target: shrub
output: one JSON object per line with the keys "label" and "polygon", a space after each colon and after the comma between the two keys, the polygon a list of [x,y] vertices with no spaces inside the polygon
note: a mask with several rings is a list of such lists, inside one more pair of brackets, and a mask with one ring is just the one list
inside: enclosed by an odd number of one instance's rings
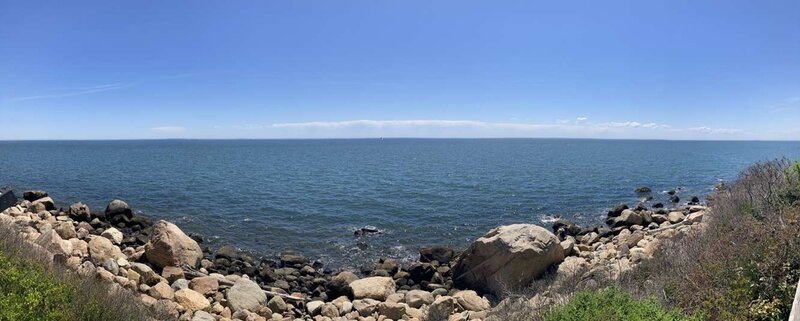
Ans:
{"label": "shrub", "polygon": [[701,320],[697,318],[690,318],[677,311],[665,310],[653,299],[638,300],[616,288],[611,287],[597,291],[582,291],[577,293],[568,304],[556,307],[544,315],[543,321],[589,321],[600,320],[655,321]]}
{"label": "shrub", "polygon": [[797,164],[784,160],[753,164],[741,173],[737,181],[715,194],[712,212],[705,218],[706,224],[702,233],[691,234],[664,244],[651,260],[643,264],[628,276],[623,288],[640,296],[658,297],[662,304],[691,313],[704,313],[711,320],[784,320],[788,318],[800,270],[800,242],[796,239],[800,233],[800,207],[795,196],[800,194],[800,180]]}
{"label": "shrub", "polygon": [[167,313],[146,308],[131,292],[100,281],[95,279],[83,278],[54,262],[44,253],[35,251],[33,247],[5,226],[0,226],[0,321],[17,321],[40,320],[67,321],[80,320],[84,321],[103,320],[168,320],[172,319]]}

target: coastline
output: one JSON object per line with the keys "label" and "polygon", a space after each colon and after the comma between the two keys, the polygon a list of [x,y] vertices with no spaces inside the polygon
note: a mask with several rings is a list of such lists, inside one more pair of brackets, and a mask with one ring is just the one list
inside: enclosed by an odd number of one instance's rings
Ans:
{"label": "coastline", "polygon": [[[470,251],[481,243],[482,237],[463,252],[446,247],[422,247],[419,259],[410,263],[377,257],[376,266],[366,266],[357,271],[347,270],[335,271],[314,260],[286,251],[279,257],[255,258],[230,246],[212,248],[204,244],[202,238],[188,236],[176,225],[163,221],[153,222],[135,213],[124,201],[112,200],[104,211],[92,211],[84,203],[75,203],[66,208],[60,207],[43,191],[27,191],[20,200],[0,214],[2,224],[12,227],[32,242],[52,252],[55,260],[88,277],[94,276],[138,293],[145,305],[168,309],[174,317],[205,311],[222,318],[248,317],[275,320],[286,318],[340,317],[397,319],[404,316],[421,320],[433,320],[431,314],[468,316],[464,320],[486,319],[502,297],[497,288],[470,279],[480,267],[466,267]],[[553,227],[553,233],[537,226],[521,224],[533,237],[546,238],[559,255],[557,259],[545,263],[540,271],[530,275],[530,281],[545,274],[552,275],[554,284],[581,273],[590,275],[602,273],[604,277],[617,277],[654,253],[661,240],[689,231],[693,223],[700,223],[707,208],[691,202],[668,210],[658,203],[651,213],[643,202],[633,209],[620,204],[608,212],[607,227],[583,229],[565,220],[558,220]],[[237,309],[230,296],[240,282],[250,291],[248,295],[265,296],[247,309]],[[188,289],[202,296],[178,299],[175,294]],[[358,280],[365,284],[359,294],[352,284]],[[356,233],[368,234],[378,231],[365,228]],[[464,301],[448,309],[448,300],[458,303],[460,298]],[[592,282],[593,278],[582,278],[584,282]],[[527,286],[521,283],[512,287]]]}

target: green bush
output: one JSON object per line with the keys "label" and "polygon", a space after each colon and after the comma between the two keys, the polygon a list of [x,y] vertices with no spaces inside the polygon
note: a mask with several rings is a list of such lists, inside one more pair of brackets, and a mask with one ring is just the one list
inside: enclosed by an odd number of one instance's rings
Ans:
{"label": "green bush", "polygon": [[53,261],[40,251],[34,250],[32,246],[5,226],[0,225],[0,321],[89,321],[124,320],[128,321],[169,320],[173,319],[163,307],[152,309],[146,308],[132,292],[92,278],[84,278]]}
{"label": "green bush", "polygon": [[607,288],[597,291],[582,291],[577,293],[568,304],[556,307],[544,315],[543,321],[583,321],[606,320],[633,321],[661,321],[702,320],[698,317],[688,317],[675,310],[664,310],[654,299],[638,300],[616,288]]}

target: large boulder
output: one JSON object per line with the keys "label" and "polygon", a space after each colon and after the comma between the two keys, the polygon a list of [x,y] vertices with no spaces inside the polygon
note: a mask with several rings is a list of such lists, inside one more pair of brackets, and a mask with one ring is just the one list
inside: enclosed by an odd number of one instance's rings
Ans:
{"label": "large boulder", "polygon": [[352,290],[353,295],[355,299],[363,299],[367,298],[381,301],[385,301],[387,297],[395,292],[395,285],[394,280],[390,277],[370,277],[361,279],[351,282],[349,286]]}
{"label": "large boulder", "polygon": [[180,266],[187,264],[196,268],[203,256],[203,252],[198,243],[184,233],[174,224],[161,220],[154,225],[152,231],[150,240],[145,246],[145,255],[149,262],[159,267],[172,266]]}
{"label": "large boulder", "polygon": [[256,311],[260,306],[264,305],[267,300],[267,296],[257,283],[245,278],[240,278],[227,292],[226,298],[229,306],[233,312],[244,310]]}
{"label": "large boulder", "polygon": [[453,279],[457,285],[482,291],[498,294],[507,289],[513,289],[526,286],[537,277],[544,273],[550,265],[560,263],[564,258],[564,252],[557,237],[546,229],[542,227],[530,224],[515,224],[500,227],[493,229],[470,245],[468,249],[460,255],[455,264],[453,271]]}

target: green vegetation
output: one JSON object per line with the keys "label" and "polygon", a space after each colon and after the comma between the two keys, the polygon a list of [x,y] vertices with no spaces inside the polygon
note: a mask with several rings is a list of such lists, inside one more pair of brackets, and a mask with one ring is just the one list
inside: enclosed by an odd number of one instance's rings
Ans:
{"label": "green vegetation", "polygon": [[[670,246],[664,246],[654,259],[634,271],[623,287],[632,293],[641,293],[660,297],[662,305],[677,308],[690,313],[703,313],[710,320],[787,320],[790,312],[797,282],[800,277],[800,208],[800,164],[784,160],[753,164],[741,173],[737,181],[714,195],[713,210],[707,221],[704,233],[683,237]],[[646,279],[650,282],[647,288],[641,286]]]}
{"label": "green vegetation", "polygon": [[545,280],[533,285],[531,293],[555,293],[556,301],[548,308],[536,310],[523,299],[513,300],[496,320],[621,320],[718,320],[733,321],[744,320],[767,321],[788,319],[800,273],[800,163],[786,160],[776,160],[755,164],[744,170],[733,184],[725,185],[710,197],[712,209],[704,218],[703,232],[683,234],[673,240],[665,240],[652,259],[645,261],[630,272],[625,273],[617,280],[600,280],[595,284],[575,289],[578,279],[554,287]]}
{"label": "green vegetation", "polygon": [[606,320],[649,321],[664,321],[701,320],[697,318],[689,318],[677,311],[669,311],[664,309],[653,299],[638,300],[616,288],[607,288],[597,291],[582,291],[576,294],[568,304],[557,307],[545,314],[542,319],[546,321],[583,321]]}
{"label": "green vegetation", "polygon": [[0,321],[30,321],[51,320],[55,321],[130,320],[162,320],[170,318],[163,314],[158,314],[142,305],[137,298],[126,290],[115,290],[112,286],[90,278],[83,278],[67,270],[61,265],[54,263],[43,253],[35,251],[32,246],[25,243],[6,227],[0,227]]}

